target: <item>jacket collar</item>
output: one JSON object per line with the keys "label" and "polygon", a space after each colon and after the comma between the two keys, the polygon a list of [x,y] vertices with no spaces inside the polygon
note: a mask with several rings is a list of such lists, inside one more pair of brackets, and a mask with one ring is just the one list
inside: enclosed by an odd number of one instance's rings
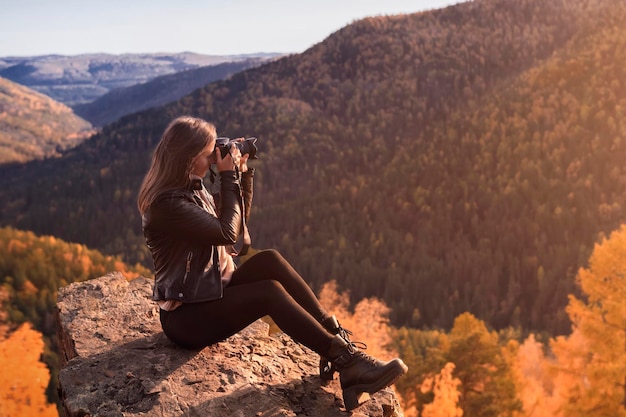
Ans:
{"label": "jacket collar", "polygon": [[192,190],[200,190],[203,188],[202,185],[202,180],[200,179],[192,179],[189,185],[189,189]]}
{"label": "jacket collar", "polygon": [[203,183],[202,178],[196,175],[191,174],[190,177],[190,181],[188,189],[193,191],[194,190],[201,190],[203,187]]}

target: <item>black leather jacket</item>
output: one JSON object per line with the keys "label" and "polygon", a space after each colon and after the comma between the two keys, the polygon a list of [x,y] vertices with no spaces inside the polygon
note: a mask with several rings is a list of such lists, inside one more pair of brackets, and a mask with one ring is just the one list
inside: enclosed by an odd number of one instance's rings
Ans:
{"label": "black leather jacket", "polygon": [[[234,171],[220,172],[220,200],[218,217],[211,215],[202,208],[202,203],[194,193],[194,189],[202,188],[199,180],[192,183],[189,189],[172,190],[159,195],[142,217],[142,225],[146,242],[152,254],[155,271],[155,280],[153,292],[153,301],[171,299],[188,303],[206,301],[221,298],[223,290],[215,246],[234,244],[241,230],[242,220],[242,193],[240,183]],[[244,189],[243,200],[248,202],[246,212],[248,216],[252,193],[252,179],[253,171],[244,174],[241,183]],[[213,257],[215,267],[205,272],[205,267]]]}

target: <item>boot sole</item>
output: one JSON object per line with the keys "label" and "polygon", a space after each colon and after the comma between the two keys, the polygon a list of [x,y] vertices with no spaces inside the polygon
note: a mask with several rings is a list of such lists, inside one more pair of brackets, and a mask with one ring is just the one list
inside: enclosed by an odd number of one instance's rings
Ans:
{"label": "boot sole", "polygon": [[345,407],[348,412],[359,406],[359,399],[363,393],[373,394],[393,384],[408,371],[408,368],[401,359],[396,358],[390,363],[394,365],[383,376],[373,383],[367,384],[360,384],[351,386],[347,388],[343,389],[343,398]]}

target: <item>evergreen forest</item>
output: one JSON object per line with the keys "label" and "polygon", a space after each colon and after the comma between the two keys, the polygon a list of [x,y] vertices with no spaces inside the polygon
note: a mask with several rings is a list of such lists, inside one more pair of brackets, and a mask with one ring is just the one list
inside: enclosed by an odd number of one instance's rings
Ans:
{"label": "evergreen forest", "polygon": [[331,279],[355,298],[378,297],[389,306],[392,325],[423,329],[452,329],[458,317],[467,312],[497,330],[513,328],[555,336],[569,333],[572,323],[565,310],[569,294],[580,295],[574,280],[578,270],[586,265],[595,244],[624,222],[626,173],[623,163],[626,149],[626,34],[623,30],[626,6],[622,0],[477,0],[438,10],[408,15],[371,17],[352,23],[301,54],[291,55],[208,85],[171,104],[123,117],[59,158],[0,167],[1,224],[83,244],[129,263],[151,267],[135,203],[137,191],[161,132],[172,118],[187,113],[215,122],[220,136],[257,136],[260,148],[250,229],[255,248],[279,248],[316,290]]}

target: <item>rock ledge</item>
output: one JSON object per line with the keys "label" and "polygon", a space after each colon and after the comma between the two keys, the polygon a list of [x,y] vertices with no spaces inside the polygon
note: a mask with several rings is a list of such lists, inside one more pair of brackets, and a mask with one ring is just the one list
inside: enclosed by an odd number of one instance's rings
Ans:
{"label": "rock ledge", "polygon": [[58,335],[62,350],[59,389],[66,415],[72,417],[174,416],[179,417],[205,416],[220,417],[302,416],[327,417],[351,415],[355,417],[403,417],[402,411],[394,393],[390,388],[379,392],[351,413],[344,411],[338,377],[328,386],[320,386],[316,354],[283,334],[269,336],[269,326],[260,320],[225,341],[198,351],[179,348],[167,339],[161,331],[157,306],[150,299],[152,281],[142,277],[129,282],[119,273],[112,273],[94,280],[71,284],[59,290],[57,308]]}

